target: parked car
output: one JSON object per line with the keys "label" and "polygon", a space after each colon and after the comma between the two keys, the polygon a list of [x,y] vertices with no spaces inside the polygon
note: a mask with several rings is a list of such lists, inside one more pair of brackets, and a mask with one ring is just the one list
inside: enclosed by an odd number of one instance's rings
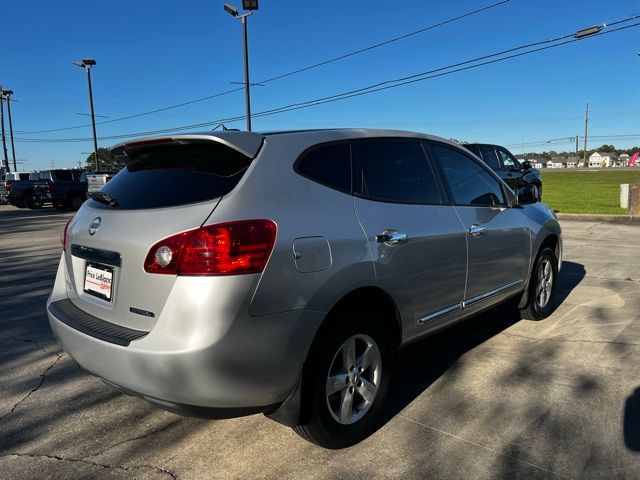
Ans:
{"label": "parked car", "polygon": [[87,196],[89,197],[92,193],[100,191],[113,177],[117,172],[107,171],[99,171],[95,172],[84,172],[81,178],[81,181],[87,182]]}
{"label": "parked car", "polygon": [[302,437],[323,447],[341,448],[362,440],[377,428],[389,388],[395,350],[511,298],[525,319],[542,320],[553,311],[555,286],[562,255],[562,232],[553,212],[538,200],[535,188],[524,185],[515,196],[498,175],[463,147],[437,137],[417,133],[366,129],[340,129],[267,133],[215,132],[129,142],[112,148],[115,153],[126,152],[127,166],[79,210],[63,231],[61,259],[47,308],[50,324],[61,346],[80,366],[116,388],[183,415],[219,418],[260,412],[296,430]]}
{"label": "parked car", "polygon": [[27,180],[30,174],[26,172],[8,172],[0,174],[0,204],[4,204],[8,203],[7,196],[11,191],[12,186],[12,182],[17,181],[23,180]]}
{"label": "parked car", "polygon": [[86,198],[87,183],[79,181],[83,171],[78,169],[55,169],[33,172],[29,174],[29,180],[13,181],[11,192],[7,197],[10,203],[19,207],[39,208],[48,203],[59,209],[69,208],[77,210]]}
{"label": "parked car", "polygon": [[540,172],[536,169],[527,161],[522,163],[515,158],[506,148],[498,145],[471,143],[462,145],[484,161],[490,167],[516,192],[523,185],[534,185],[538,190],[538,194],[542,199],[542,182]]}

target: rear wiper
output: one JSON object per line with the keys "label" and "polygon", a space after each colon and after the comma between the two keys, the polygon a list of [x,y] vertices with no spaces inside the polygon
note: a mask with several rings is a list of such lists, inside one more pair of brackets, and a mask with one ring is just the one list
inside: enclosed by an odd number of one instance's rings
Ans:
{"label": "rear wiper", "polygon": [[99,202],[107,205],[110,207],[114,208],[118,207],[118,200],[115,198],[104,192],[93,192],[88,195],[90,198]]}

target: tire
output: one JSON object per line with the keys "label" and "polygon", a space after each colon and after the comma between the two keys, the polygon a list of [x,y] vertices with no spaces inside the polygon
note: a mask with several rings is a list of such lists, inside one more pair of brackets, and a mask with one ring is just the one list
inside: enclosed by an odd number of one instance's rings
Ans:
{"label": "tire", "polygon": [[531,273],[531,277],[529,283],[529,300],[527,306],[520,310],[521,318],[531,320],[542,320],[548,317],[555,309],[555,302],[556,286],[558,275],[558,263],[555,254],[551,248],[545,247],[539,253]]}
{"label": "tire", "polygon": [[32,195],[28,195],[25,199],[25,203],[28,208],[33,209],[37,209],[42,208],[42,203],[38,201],[36,201]]}
{"label": "tire", "polygon": [[70,208],[75,211],[79,209],[83,204],[85,200],[82,197],[76,196],[71,199],[70,204]]}
{"label": "tire", "polygon": [[[306,440],[324,448],[335,449],[344,448],[358,443],[373,433],[380,424],[382,411],[389,388],[393,361],[393,352],[391,340],[380,319],[374,314],[344,311],[340,313],[321,331],[306,363],[303,384],[310,385],[303,393],[303,410],[309,412],[308,421],[304,424],[293,427],[294,431]],[[335,392],[327,396],[331,376]],[[364,369],[346,367],[345,363],[349,363],[351,367],[362,365]],[[349,355],[351,345],[355,346],[355,354]],[[346,357],[355,360],[346,362]],[[365,360],[364,351],[368,352]],[[370,396],[370,401],[364,399]]]}

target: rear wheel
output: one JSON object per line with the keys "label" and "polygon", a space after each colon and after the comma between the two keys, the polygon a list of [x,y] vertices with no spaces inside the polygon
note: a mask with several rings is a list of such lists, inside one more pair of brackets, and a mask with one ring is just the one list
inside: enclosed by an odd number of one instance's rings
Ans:
{"label": "rear wheel", "polygon": [[28,195],[25,200],[26,206],[31,209],[38,209],[42,207],[42,202],[41,202],[33,197],[33,195]]}
{"label": "rear wheel", "polygon": [[339,322],[333,322],[322,332],[318,342],[314,345],[305,372],[305,378],[310,390],[304,397],[309,404],[310,416],[305,424],[294,427],[295,432],[310,442],[326,448],[344,448],[357,443],[372,434],[379,425],[382,409],[388,391],[393,360],[392,347],[389,336],[379,318],[370,314],[344,312]]}
{"label": "rear wheel", "polygon": [[81,207],[85,200],[82,197],[76,196],[71,199],[70,206],[72,210],[77,210]]}
{"label": "rear wheel", "polygon": [[527,306],[520,311],[522,318],[532,320],[541,320],[548,317],[555,308],[555,297],[557,274],[558,273],[556,256],[551,248],[546,247],[540,251],[536,261],[531,276],[529,284],[529,301]]}

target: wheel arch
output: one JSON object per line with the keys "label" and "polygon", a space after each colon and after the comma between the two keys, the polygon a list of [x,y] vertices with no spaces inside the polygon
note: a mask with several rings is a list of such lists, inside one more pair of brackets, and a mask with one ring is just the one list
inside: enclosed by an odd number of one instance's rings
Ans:
{"label": "wheel arch", "polygon": [[535,254],[532,258],[530,267],[529,276],[527,282],[527,286],[517,308],[523,308],[527,306],[529,302],[529,283],[535,264],[540,253],[544,248],[548,248],[552,249],[558,262],[558,271],[560,270],[562,259],[562,246],[561,237],[559,232],[547,232],[535,250]]}
{"label": "wheel arch", "polygon": [[311,413],[309,407],[309,396],[313,393],[308,386],[310,382],[307,376],[309,369],[304,367],[309,365],[312,357],[322,336],[340,317],[338,313],[365,306],[367,311],[373,312],[382,319],[384,327],[390,334],[394,351],[398,348],[402,341],[402,324],[399,310],[395,301],[390,294],[378,286],[371,285],[358,287],[339,298],[327,313],[317,329],[309,348],[306,357],[295,386],[290,394],[274,412],[264,412],[271,419],[287,426],[295,426],[305,422]]}

